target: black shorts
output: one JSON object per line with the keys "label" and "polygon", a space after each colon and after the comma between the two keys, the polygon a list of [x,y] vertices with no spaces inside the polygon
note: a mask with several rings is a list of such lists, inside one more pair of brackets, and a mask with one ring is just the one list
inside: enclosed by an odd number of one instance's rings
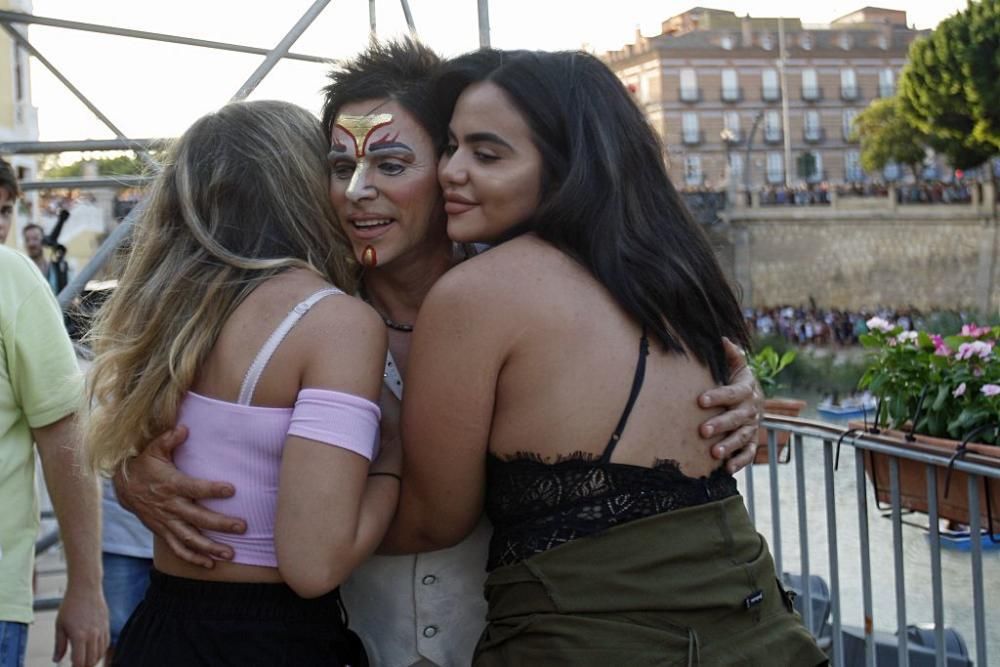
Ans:
{"label": "black shorts", "polygon": [[347,618],[337,589],[316,599],[302,599],[284,584],[211,582],[176,577],[153,570],[146,595],[124,627],[114,654],[113,665],[124,667],[164,667],[279,666],[367,667],[367,661],[359,638],[347,628]]}

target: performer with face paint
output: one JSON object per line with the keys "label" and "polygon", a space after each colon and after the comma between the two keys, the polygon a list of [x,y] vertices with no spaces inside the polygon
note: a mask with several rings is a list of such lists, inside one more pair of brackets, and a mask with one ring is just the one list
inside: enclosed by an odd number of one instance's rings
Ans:
{"label": "performer with face paint", "polygon": [[[397,441],[400,403],[416,316],[431,286],[450,269],[476,252],[472,245],[452,243],[447,234],[447,217],[436,171],[446,124],[430,92],[441,61],[425,47],[409,42],[378,44],[332,72],[322,118],[330,136],[330,198],[352,250],[360,277],[359,294],[373,305],[385,324],[389,342],[381,398],[383,443]],[[490,528],[484,519],[464,541],[454,547],[416,555],[374,556],[354,572],[342,588],[352,627],[363,637],[374,665],[405,667],[412,665],[452,667],[467,666],[484,624],[483,571]],[[169,464],[170,450],[183,440],[183,429],[168,433],[130,465],[129,481],[118,479],[120,491],[139,515],[154,531],[166,535],[178,556],[207,567],[232,555],[225,545],[206,539],[199,529],[230,531],[244,522],[238,517],[226,517],[208,511],[192,500],[234,493],[232,485],[180,476]],[[729,410],[706,421],[705,428],[725,437],[716,444],[704,439],[703,446],[736,470],[752,461],[758,413],[753,376],[745,370],[734,375],[733,384],[706,393],[709,402]],[[734,371],[743,365],[738,351],[733,357]],[[458,384],[470,378],[455,377]]]}

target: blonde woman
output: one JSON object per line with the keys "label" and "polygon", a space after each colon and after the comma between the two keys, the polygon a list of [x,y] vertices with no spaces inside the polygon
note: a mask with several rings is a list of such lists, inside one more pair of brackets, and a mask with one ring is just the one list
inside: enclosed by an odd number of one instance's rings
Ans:
{"label": "blonde woman", "polygon": [[86,433],[92,463],[104,472],[118,471],[157,434],[179,422],[191,432],[175,459],[186,474],[232,479],[240,491],[233,497],[204,503],[215,510],[249,519],[245,534],[212,536],[232,547],[235,557],[208,570],[180,560],[159,537],[154,544],[154,571],[148,593],[124,628],[114,659],[115,665],[362,664],[357,639],[347,628],[337,586],[378,546],[398,499],[399,448],[385,449],[374,464],[380,414],[377,404],[387,340],[381,319],[368,305],[340,291],[353,291],[348,256],[327,195],[327,140],[317,119],[297,106],[278,102],[233,103],[197,121],[176,144],[148,200],[118,290],[102,310],[92,336],[96,357],[89,383],[94,410]]}

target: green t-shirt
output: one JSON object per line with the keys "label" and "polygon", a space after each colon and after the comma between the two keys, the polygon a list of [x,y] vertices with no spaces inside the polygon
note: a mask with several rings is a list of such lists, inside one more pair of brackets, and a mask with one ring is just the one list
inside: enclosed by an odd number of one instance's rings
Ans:
{"label": "green t-shirt", "polygon": [[26,257],[6,247],[0,247],[0,509],[0,621],[30,622],[32,618],[32,563],[39,522],[35,483],[35,462],[31,429],[48,426],[76,411],[81,401],[83,385],[72,346],[64,327],[62,315],[51,289],[35,265]]}

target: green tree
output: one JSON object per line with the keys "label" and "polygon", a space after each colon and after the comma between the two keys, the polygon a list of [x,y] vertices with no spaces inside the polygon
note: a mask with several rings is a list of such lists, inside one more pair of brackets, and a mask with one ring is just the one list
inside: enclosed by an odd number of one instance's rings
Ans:
{"label": "green tree", "polygon": [[[138,175],[145,173],[145,164],[139,159],[129,154],[112,157],[100,158],[92,161],[97,163],[99,176],[107,176]],[[48,178],[78,178],[82,176],[83,163],[91,160],[80,160],[67,165],[57,165],[44,169],[44,176]]]}
{"label": "green tree", "polygon": [[909,60],[900,80],[900,97],[902,111],[912,124],[928,135],[932,147],[947,156],[953,166],[964,169],[978,166],[1000,152],[1000,0],[969,0],[966,9],[943,21],[929,37],[915,41],[910,47]]}
{"label": "green tree", "polygon": [[909,166],[918,182],[921,174],[921,166],[926,154],[926,148],[929,144],[929,137],[902,114],[900,100],[896,97],[875,100],[855,118],[853,130],[861,142],[861,165],[867,172],[877,172],[882,170],[891,162]]}

